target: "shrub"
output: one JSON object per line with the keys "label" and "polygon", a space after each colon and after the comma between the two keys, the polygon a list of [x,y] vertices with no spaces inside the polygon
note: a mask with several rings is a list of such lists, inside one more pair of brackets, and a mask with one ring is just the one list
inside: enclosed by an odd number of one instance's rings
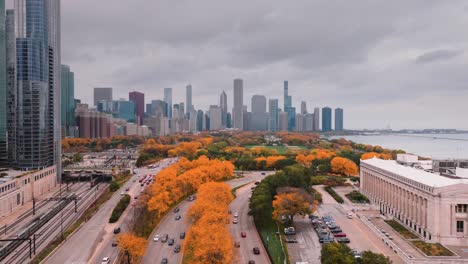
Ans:
{"label": "shrub", "polygon": [[369,201],[367,197],[361,193],[357,191],[353,191],[345,195],[348,199],[354,203],[369,203]]}
{"label": "shrub", "polygon": [[325,191],[327,191],[337,202],[341,204],[345,202],[344,201],[343,198],[336,193],[333,189],[332,187],[328,186],[326,188],[325,186]]}
{"label": "shrub", "polygon": [[109,187],[111,192],[113,192],[117,191],[120,187],[121,186],[117,183],[119,182],[113,181],[112,182],[111,180],[110,185]]}
{"label": "shrub", "polygon": [[111,216],[109,220],[109,223],[114,223],[118,221],[120,217],[127,207],[130,202],[131,198],[130,195],[126,194],[120,199],[120,200],[112,212]]}

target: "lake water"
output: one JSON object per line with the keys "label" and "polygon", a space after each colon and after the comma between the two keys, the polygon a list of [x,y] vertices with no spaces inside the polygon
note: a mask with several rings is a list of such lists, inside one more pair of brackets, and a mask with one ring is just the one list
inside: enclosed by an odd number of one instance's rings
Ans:
{"label": "lake water", "polygon": [[[374,145],[379,145],[385,148],[392,149],[402,149],[408,153],[412,153],[421,156],[436,159],[468,159],[468,134],[391,134],[389,135],[370,135],[348,136],[344,136],[343,138],[359,143]],[[341,138],[339,137],[330,137],[333,138]]]}

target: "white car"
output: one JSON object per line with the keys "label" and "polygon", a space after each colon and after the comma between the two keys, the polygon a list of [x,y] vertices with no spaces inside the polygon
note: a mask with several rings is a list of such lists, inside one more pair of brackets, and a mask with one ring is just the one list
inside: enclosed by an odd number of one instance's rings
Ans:
{"label": "white car", "polygon": [[160,235],[155,235],[153,239],[154,242],[158,242],[160,239]]}
{"label": "white car", "polygon": [[234,215],[233,216],[237,218],[239,216],[238,213],[234,213]]}
{"label": "white car", "polygon": [[348,219],[352,219],[353,217],[354,216],[350,213],[348,213],[347,216]]}
{"label": "white car", "polygon": [[107,264],[110,263],[110,257],[105,257],[103,258],[101,263],[103,264]]}

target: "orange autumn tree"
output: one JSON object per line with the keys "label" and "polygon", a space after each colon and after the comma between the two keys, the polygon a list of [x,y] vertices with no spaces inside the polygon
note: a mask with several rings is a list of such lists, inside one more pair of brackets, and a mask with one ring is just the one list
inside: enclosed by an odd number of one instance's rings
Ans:
{"label": "orange autumn tree", "polygon": [[352,161],[348,159],[340,157],[336,157],[331,160],[330,164],[331,166],[332,172],[343,175],[348,176],[357,176],[358,174],[358,168],[356,164]]}
{"label": "orange autumn tree", "polygon": [[200,264],[209,263],[218,264],[230,263],[232,259],[232,255],[233,243],[228,228],[229,219],[228,210],[229,205],[233,199],[230,187],[224,183],[209,182],[200,186],[197,199],[190,209],[188,214],[194,223],[189,231],[184,244],[185,249],[184,254],[184,258],[191,260],[191,263]]}
{"label": "orange autumn tree", "polygon": [[315,156],[309,155],[300,154],[296,156],[296,161],[297,163],[307,167],[310,167],[315,158],[313,157]]}
{"label": "orange autumn tree", "polygon": [[168,151],[169,157],[173,157],[182,156],[186,157],[190,159],[194,158],[196,155],[198,150],[202,145],[202,143],[198,142],[183,142],[179,144],[178,143],[177,147]]}
{"label": "orange autumn tree", "polygon": [[391,154],[383,153],[371,152],[367,152],[363,154],[362,153],[361,160],[365,160],[370,159],[375,157],[376,158],[387,160],[393,159],[392,158]]}
{"label": "orange autumn tree", "polygon": [[264,161],[265,163],[266,168],[273,168],[276,164],[278,161],[286,159],[286,157],[284,156],[270,156],[266,157],[259,157],[254,160],[257,162],[257,166],[260,166]]}
{"label": "orange autumn tree", "polygon": [[311,203],[311,199],[307,197],[307,195],[298,191],[293,191],[295,192],[284,193],[276,195],[272,203],[274,211],[273,212],[273,219],[280,221],[283,216],[289,217],[293,221],[295,215],[300,215],[304,216],[313,212],[314,208]]}
{"label": "orange autumn tree", "polygon": [[141,257],[144,256],[147,245],[147,240],[132,233],[123,233],[117,236],[117,245],[119,249],[123,251],[127,255],[128,261],[128,263],[136,263],[136,259]]}

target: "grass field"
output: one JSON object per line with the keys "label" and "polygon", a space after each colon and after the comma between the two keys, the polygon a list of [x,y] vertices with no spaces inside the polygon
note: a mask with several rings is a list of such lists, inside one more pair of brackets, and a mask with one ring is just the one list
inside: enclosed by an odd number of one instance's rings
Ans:
{"label": "grass field", "polygon": [[293,151],[296,150],[307,149],[306,147],[302,146],[272,146],[254,145],[250,145],[245,147],[250,148],[258,147],[259,148],[274,149],[280,154],[284,154],[289,150]]}
{"label": "grass field", "polygon": [[418,236],[417,236],[395,220],[385,220],[386,223],[390,226],[402,236],[406,239],[418,239]]}

